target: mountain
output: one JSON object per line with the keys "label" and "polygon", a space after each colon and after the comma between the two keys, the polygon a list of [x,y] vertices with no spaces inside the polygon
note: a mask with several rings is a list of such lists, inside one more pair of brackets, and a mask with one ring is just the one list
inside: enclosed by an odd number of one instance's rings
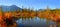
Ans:
{"label": "mountain", "polygon": [[39,11],[44,11],[46,9],[38,9],[40,10],[36,10]]}
{"label": "mountain", "polygon": [[12,12],[14,9],[14,11],[18,10],[22,10],[23,9],[16,6],[17,5],[13,5],[9,7],[12,7],[10,8]]}
{"label": "mountain", "polygon": [[20,10],[21,10],[23,9],[15,5],[10,5],[12,6],[2,6],[3,11],[15,11],[19,9]]}

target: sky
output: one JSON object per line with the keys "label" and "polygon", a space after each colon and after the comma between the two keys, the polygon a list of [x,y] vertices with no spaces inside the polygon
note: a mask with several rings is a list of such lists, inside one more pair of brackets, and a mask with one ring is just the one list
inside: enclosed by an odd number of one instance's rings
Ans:
{"label": "sky", "polygon": [[4,5],[8,6],[13,5],[17,5],[17,6],[22,8],[22,6],[26,7],[27,8],[31,7],[29,8],[34,8],[36,10],[37,9],[41,9],[39,8],[43,9],[47,7],[48,5],[50,9],[51,7],[52,9],[57,7],[60,8],[60,0],[0,0],[0,5]]}

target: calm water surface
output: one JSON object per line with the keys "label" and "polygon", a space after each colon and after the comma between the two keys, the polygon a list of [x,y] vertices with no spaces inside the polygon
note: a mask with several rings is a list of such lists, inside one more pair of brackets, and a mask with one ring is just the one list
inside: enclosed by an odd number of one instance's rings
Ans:
{"label": "calm water surface", "polygon": [[54,27],[60,27],[60,22],[54,22],[45,18],[40,18],[37,17],[33,18],[20,18],[20,19],[16,21],[18,25],[18,27],[49,27],[54,26],[52,27],[56,26]]}

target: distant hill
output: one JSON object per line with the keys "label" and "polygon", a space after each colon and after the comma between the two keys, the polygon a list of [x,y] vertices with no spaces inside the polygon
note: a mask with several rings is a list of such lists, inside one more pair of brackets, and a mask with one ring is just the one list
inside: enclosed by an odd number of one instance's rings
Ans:
{"label": "distant hill", "polygon": [[21,10],[23,9],[15,5],[10,5],[12,6],[2,6],[3,11],[15,11],[19,9]]}

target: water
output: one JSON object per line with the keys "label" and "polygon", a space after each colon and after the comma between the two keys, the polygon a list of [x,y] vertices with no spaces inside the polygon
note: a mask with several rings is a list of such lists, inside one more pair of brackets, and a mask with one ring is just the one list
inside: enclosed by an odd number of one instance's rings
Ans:
{"label": "water", "polygon": [[16,21],[18,25],[18,27],[55,27],[53,26],[57,27],[60,27],[60,22],[54,22],[45,18],[40,18],[37,17],[33,18],[20,18],[20,19]]}

